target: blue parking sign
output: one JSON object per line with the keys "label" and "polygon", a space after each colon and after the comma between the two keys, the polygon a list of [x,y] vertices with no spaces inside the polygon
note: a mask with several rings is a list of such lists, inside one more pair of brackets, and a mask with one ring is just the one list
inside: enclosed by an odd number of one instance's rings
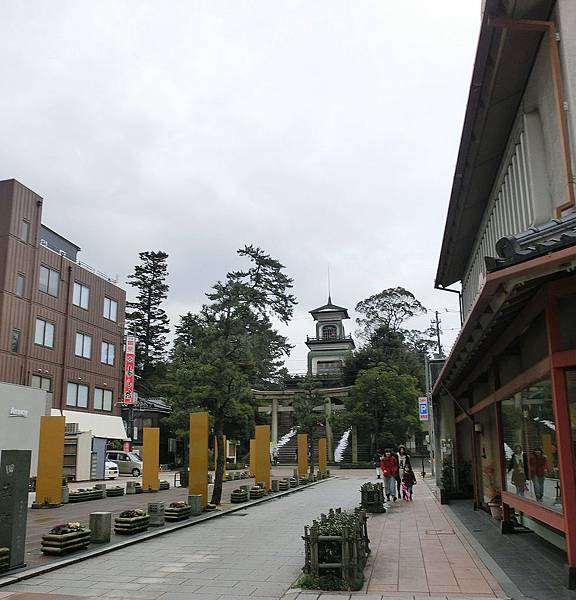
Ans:
{"label": "blue parking sign", "polygon": [[423,397],[418,399],[419,409],[419,420],[422,421],[428,421],[429,418],[428,401],[426,397]]}

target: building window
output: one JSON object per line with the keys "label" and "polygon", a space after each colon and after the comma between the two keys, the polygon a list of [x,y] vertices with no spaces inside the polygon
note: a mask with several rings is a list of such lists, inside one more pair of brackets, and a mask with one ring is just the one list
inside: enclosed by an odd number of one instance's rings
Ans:
{"label": "building window", "polygon": [[83,358],[90,359],[91,357],[91,348],[92,340],[91,336],[84,334],[80,333],[76,333],[76,338],[75,351],[75,355]]}
{"label": "building window", "polygon": [[29,242],[29,236],[30,224],[28,221],[24,220],[21,222],[20,233],[20,239],[25,242]]}
{"label": "building window", "polygon": [[16,353],[20,352],[19,351],[19,346],[21,331],[18,329],[14,329],[12,330],[11,341],[11,352]]}
{"label": "building window", "polygon": [[110,390],[99,388],[95,388],[94,393],[94,409],[99,410],[108,411],[112,411],[112,391]]}
{"label": "building window", "polygon": [[104,300],[104,304],[103,315],[105,318],[115,322],[117,321],[117,303],[115,300],[105,297]]}
{"label": "building window", "polygon": [[23,273],[19,273],[16,275],[16,279],[15,292],[17,296],[21,297],[24,295],[25,287],[25,276]]}
{"label": "building window", "polygon": [[84,408],[88,408],[88,386],[84,384],[80,384],[71,382],[68,382],[67,387],[67,393],[66,404],[69,406],[74,406]]}
{"label": "building window", "polygon": [[88,287],[78,282],[74,282],[73,299],[73,304],[80,307],[84,309],[88,309],[89,301],[89,295],[90,291]]}
{"label": "building window", "polygon": [[101,361],[103,364],[114,365],[115,355],[115,345],[111,343],[106,342],[102,342],[101,351]]}
{"label": "building window", "polygon": [[322,335],[323,339],[332,339],[337,337],[337,330],[336,326],[332,325],[327,325],[323,327],[322,331]]}
{"label": "building window", "polygon": [[506,462],[506,488],[509,492],[536,501],[556,510],[562,510],[555,424],[553,410],[550,380],[546,378],[529,386],[502,402],[502,416],[504,447]]}
{"label": "building window", "polygon": [[54,344],[54,333],[55,329],[54,324],[51,323],[42,319],[36,318],[35,337],[35,344],[49,348],[53,348]]}
{"label": "building window", "polygon": [[51,385],[52,381],[50,377],[46,377],[37,375],[32,375],[31,382],[31,387],[41,389],[50,392],[51,390]]}
{"label": "building window", "polygon": [[341,361],[337,360],[333,361],[318,361],[317,366],[317,375],[328,374],[335,374],[340,373],[342,365]]}
{"label": "building window", "polygon": [[39,287],[40,291],[44,292],[56,297],[58,296],[59,280],[59,273],[45,266],[40,266],[40,276]]}

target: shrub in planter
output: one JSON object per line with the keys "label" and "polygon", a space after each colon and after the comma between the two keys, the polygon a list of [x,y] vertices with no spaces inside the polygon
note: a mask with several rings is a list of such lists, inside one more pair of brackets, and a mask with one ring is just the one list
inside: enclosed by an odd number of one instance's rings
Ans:
{"label": "shrub in planter", "polygon": [[116,517],[114,523],[114,530],[116,534],[129,535],[146,531],[149,525],[150,517],[144,510],[138,509],[128,510],[120,513],[119,517]]}
{"label": "shrub in planter", "polygon": [[159,490],[168,490],[170,489],[170,485],[168,481],[164,480],[161,480],[159,483]]}
{"label": "shrub in planter", "polygon": [[184,520],[190,517],[192,509],[190,505],[185,502],[181,501],[174,501],[176,502],[171,502],[165,510],[165,520],[169,522],[174,522]]}
{"label": "shrub in planter", "polygon": [[4,547],[0,547],[0,573],[8,570],[10,563],[9,561],[10,557],[10,552],[9,548]]}
{"label": "shrub in planter", "polygon": [[265,489],[258,486],[252,486],[250,490],[250,499],[258,499],[264,497],[265,493]]}
{"label": "shrub in planter", "polygon": [[118,486],[111,486],[107,487],[106,492],[106,496],[109,497],[114,497],[123,496],[125,492],[125,490],[123,486],[122,486],[116,485]]}
{"label": "shrub in planter", "polygon": [[283,479],[279,481],[279,491],[285,491],[289,489],[290,487],[290,483],[288,479]]}
{"label": "shrub in planter", "polygon": [[248,499],[248,493],[246,490],[240,489],[234,489],[231,495],[231,502],[234,503],[239,503],[246,502]]}
{"label": "shrub in planter", "polygon": [[101,489],[91,488],[80,488],[76,490],[71,490],[69,493],[69,503],[73,503],[77,502],[93,500],[105,498],[104,497],[105,490]]}
{"label": "shrub in planter", "polygon": [[69,522],[52,528],[49,533],[42,536],[41,547],[41,551],[46,554],[61,555],[76,551],[85,549],[89,544],[91,531],[79,522]]}

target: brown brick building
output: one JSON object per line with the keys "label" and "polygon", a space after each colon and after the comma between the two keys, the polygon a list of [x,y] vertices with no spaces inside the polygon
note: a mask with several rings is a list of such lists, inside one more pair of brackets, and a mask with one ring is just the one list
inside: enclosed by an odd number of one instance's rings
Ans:
{"label": "brown brick building", "polygon": [[41,224],[43,199],[14,179],[0,182],[0,381],[43,388],[53,394],[53,408],[119,416],[120,411],[116,403],[121,399],[125,291],[104,275],[77,261],[78,246]]}

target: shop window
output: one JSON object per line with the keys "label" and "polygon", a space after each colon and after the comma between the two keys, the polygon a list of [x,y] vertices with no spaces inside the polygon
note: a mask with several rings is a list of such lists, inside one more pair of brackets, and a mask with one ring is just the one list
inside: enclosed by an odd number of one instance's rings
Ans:
{"label": "shop window", "polygon": [[318,361],[317,366],[317,371],[318,375],[327,374],[337,374],[341,372],[342,365],[341,361],[338,360],[334,361]]}
{"label": "shop window", "polygon": [[94,408],[97,410],[108,411],[109,413],[112,409],[112,391],[101,388],[96,387],[94,391]]}
{"label": "shop window", "polygon": [[84,384],[79,384],[72,382],[68,382],[67,387],[67,391],[66,404],[69,406],[74,406],[84,408],[88,408],[88,397],[89,387]]}
{"label": "shop window", "polygon": [[506,462],[506,489],[510,492],[546,505],[557,510],[562,510],[556,439],[556,428],[554,420],[550,379],[546,378],[527,387],[502,403],[502,415],[504,447]]}

